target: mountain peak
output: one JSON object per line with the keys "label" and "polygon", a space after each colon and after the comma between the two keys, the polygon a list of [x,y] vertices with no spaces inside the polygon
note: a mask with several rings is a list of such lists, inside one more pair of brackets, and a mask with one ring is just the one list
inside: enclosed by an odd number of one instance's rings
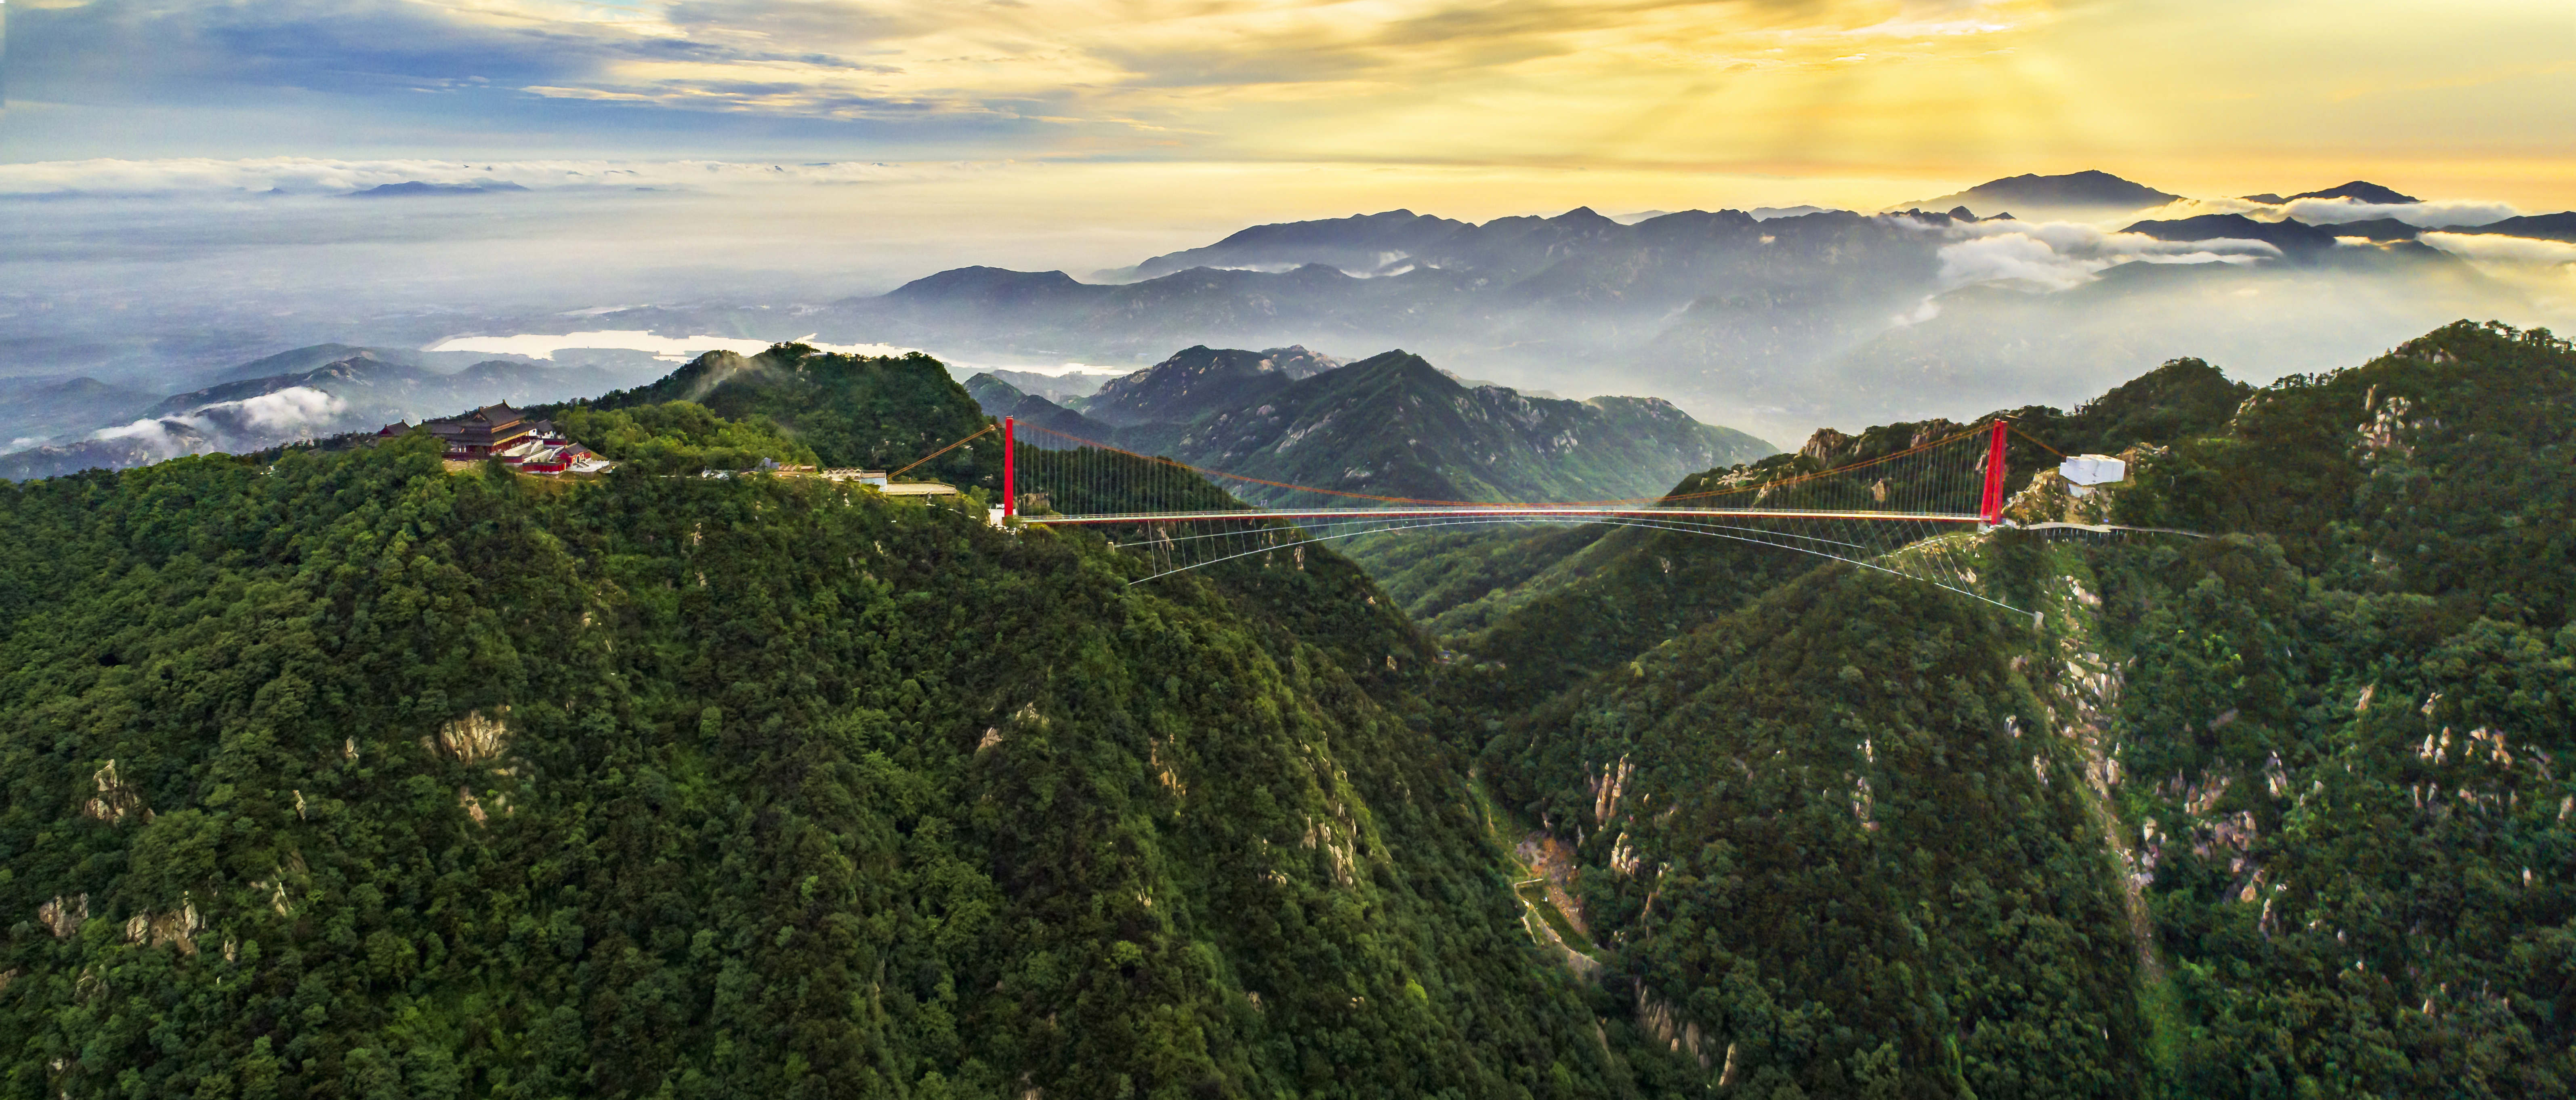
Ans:
{"label": "mountain peak", "polygon": [[2390,188],[2370,182],[2356,180],[2331,188],[2292,195],[2287,201],[2312,198],[2321,199],[2345,198],[2365,203],[2396,205],[2421,203],[2421,199],[2398,192]]}
{"label": "mountain peak", "polygon": [[1961,206],[1983,216],[2018,208],[2035,211],[2134,210],[2163,205],[2180,197],[2096,169],[2051,176],[2027,174],[1993,180],[1954,194],[1895,205],[1891,210],[1906,208],[1946,210]]}
{"label": "mountain peak", "polygon": [[2334,232],[2295,221],[2263,222],[2238,214],[2212,214],[2179,219],[2141,221],[2128,225],[2122,232],[2142,234],[2163,241],[2195,241],[2221,239],[2257,240],[2271,244],[2287,253],[2304,250],[2329,249],[2335,245]]}
{"label": "mountain peak", "polygon": [[1085,416],[1114,426],[1183,422],[1214,409],[1254,402],[1265,393],[1340,366],[1340,361],[1295,345],[1258,351],[1214,348],[1201,343],[1181,350],[1148,368],[1109,381],[1081,406]]}

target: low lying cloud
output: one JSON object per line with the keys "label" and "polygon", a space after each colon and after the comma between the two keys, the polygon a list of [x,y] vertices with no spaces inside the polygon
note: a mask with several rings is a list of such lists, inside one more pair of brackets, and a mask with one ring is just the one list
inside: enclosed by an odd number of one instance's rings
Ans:
{"label": "low lying cloud", "polygon": [[2066,290],[2093,281],[2102,270],[2132,262],[2179,264],[2220,263],[2246,264],[2281,256],[2278,248],[2266,242],[2237,239],[2162,241],[2140,234],[2107,231],[2091,224],[2067,222],[2027,223],[2011,221],[1957,222],[1945,226],[1898,217],[1896,221],[1951,238],[1939,250],[1941,290],[1986,283],[2024,286],[2049,291]]}
{"label": "low lying cloud", "polygon": [[2439,232],[2427,232],[2417,238],[2423,243],[2452,254],[2479,261],[2550,266],[2576,264],[2576,243],[2492,234],[2470,234]]}
{"label": "low lying cloud", "polygon": [[288,432],[307,431],[323,427],[333,418],[348,411],[348,403],[342,398],[311,387],[296,386],[241,400],[202,407],[195,414],[201,417],[238,417],[242,427],[261,432]]}
{"label": "low lying cloud", "polygon": [[91,440],[106,442],[123,441],[141,445],[162,458],[227,449],[253,449],[348,429],[337,421],[351,410],[347,400],[315,388],[298,385],[235,401],[212,403],[182,414],[144,419],[91,432]]}
{"label": "low lying cloud", "polygon": [[167,444],[173,440],[175,430],[187,426],[183,418],[168,418],[164,419],[142,418],[125,425],[99,429],[92,433],[91,438],[100,441],[131,440]]}
{"label": "low lying cloud", "polygon": [[2390,218],[2420,228],[2462,227],[2483,225],[2518,215],[2522,211],[2508,203],[2478,200],[2438,200],[2401,204],[2368,203],[2346,198],[2295,200],[2285,204],[2270,204],[2239,198],[2184,199],[2134,215],[2133,220],[2174,220],[2210,214],[2241,214],[2256,220],[2274,222],[2291,219],[2310,225],[2327,226]]}
{"label": "low lying cloud", "polygon": [[2483,225],[2515,216],[2520,212],[2510,204],[2483,201],[2439,200],[2408,204],[2376,204],[2347,199],[2300,199],[2278,208],[2284,216],[2312,225],[2330,225],[2381,219],[2392,219],[2425,228]]}

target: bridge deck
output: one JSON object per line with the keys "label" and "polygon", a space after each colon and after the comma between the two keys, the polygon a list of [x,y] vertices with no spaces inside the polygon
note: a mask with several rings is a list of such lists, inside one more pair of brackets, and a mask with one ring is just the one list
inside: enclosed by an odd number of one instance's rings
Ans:
{"label": "bridge deck", "polygon": [[1570,522],[1612,518],[1721,519],[1845,519],[1980,523],[1986,518],[1976,514],[1857,511],[1804,511],[1749,509],[1713,509],[1637,506],[1616,507],[1495,505],[1491,506],[1437,506],[1368,508],[1252,509],[1247,510],[1022,516],[1028,522],[1059,524],[1125,524],[1257,519],[1340,519],[1353,520],[1443,518],[1561,519]]}

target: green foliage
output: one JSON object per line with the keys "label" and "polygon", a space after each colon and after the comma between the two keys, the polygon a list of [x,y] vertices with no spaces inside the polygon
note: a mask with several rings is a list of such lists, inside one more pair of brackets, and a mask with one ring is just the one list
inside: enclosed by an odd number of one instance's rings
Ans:
{"label": "green foliage", "polygon": [[[825,467],[900,468],[984,427],[987,422],[972,399],[937,360],[918,352],[898,357],[866,357],[822,353],[792,342],[749,357],[730,352],[710,352],[650,385],[558,408],[622,409],[680,401],[699,404],[725,420],[765,421],[812,452]],[[915,468],[906,478],[998,490],[1001,463],[999,438],[988,436]]]}
{"label": "green foliage", "polygon": [[601,454],[628,467],[631,472],[654,475],[692,475],[704,470],[740,470],[758,467],[763,463],[812,465],[818,461],[811,448],[786,436],[764,418],[736,422],[719,418],[703,406],[681,401],[616,409],[570,407],[555,416],[558,429]]}
{"label": "green foliage", "polygon": [[[2118,522],[2231,533],[2204,541],[2158,536],[2053,544],[2010,531],[1985,539],[1981,571],[1996,596],[2048,610],[2043,631],[1949,594],[1833,566],[1764,592],[1525,711],[1494,710],[1486,773],[1499,791],[1578,846],[1585,908],[1634,1004],[1624,1025],[1657,1040],[1696,1025],[1707,1050],[1734,1048],[1737,1084],[1757,1095],[1787,1083],[1814,1094],[2279,1096],[2562,1095],[2576,1085],[2575,783],[2556,775],[2576,719],[2576,628],[2569,619],[2576,481],[2566,462],[2576,351],[2549,334],[2461,323],[2353,370],[2244,390],[2195,361],[2178,361],[2073,413],[2018,411],[2023,430],[2067,451],[2134,452],[2133,480],[2110,497]],[[1678,1091],[1727,1075],[1713,1057],[1637,1061],[1641,1085]],[[1835,462],[1890,452],[1927,426],[1900,425],[1822,441]],[[1400,578],[1439,576],[1439,562],[1386,558]],[[1646,604],[1652,591],[1631,578],[1607,595]],[[1797,469],[1813,455],[1755,464],[1757,477]],[[1534,598],[1510,607],[1502,622],[1546,607]],[[1607,537],[1560,559],[1579,566]]]}
{"label": "green foliage", "polygon": [[[2218,369],[2197,358],[2174,359],[2069,413],[2041,405],[2003,413],[2022,431],[2067,454],[2094,453],[2117,454],[2135,445],[2166,445],[2218,432],[2253,391],[2252,386],[2227,379]],[[2026,482],[2030,471],[2047,468],[2047,456],[2033,456],[2018,463],[2016,486]]]}
{"label": "green foliage", "polygon": [[[0,489],[12,541],[0,551],[0,748],[9,796],[0,812],[0,974],[0,1094],[15,1096],[953,1096],[1618,1095],[1625,1085],[1570,977],[1535,954],[1456,762],[1354,677],[1341,652],[1382,660],[1408,632],[1391,607],[1273,621],[1264,605],[1368,607],[1366,579],[1320,552],[1130,588],[1148,565],[1087,535],[997,531],[976,516],[816,481],[619,476],[567,484],[490,471],[444,473],[434,441],[414,437],[341,454],[285,453],[272,466],[212,457]],[[599,420],[615,431],[698,415],[663,403]],[[756,427],[717,425],[711,439],[759,438]]]}
{"label": "green foliage", "polygon": [[[2576,1080],[2576,752],[2576,350],[2547,333],[2459,324],[2356,369],[2249,390],[2182,359],[2076,410],[2017,410],[2021,429],[2064,451],[2131,452],[2134,477],[2106,499],[2119,522],[2213,533],[2059,541],[2001,531],[1971,552],[1990,595],[2044,611],[2041,624],[1918,582],[1678,532],[1587,526],[1379,536],[1348,558],[1288,543],[1165,579],[1150,531],[995,530],[970,511],[804,479],[663,476],[762,460],[897,465],[983,424],[932,360],[708,356],[656,387],[555,414],[624,472],[574,483],[441,467],[434,441],[219,457],[1,487],[0,728],[1,1096],[1308,1096],[2557,1096]],[[1455,745],[1476,744],[1489,790],[1573,852],[1562,936],[1597,953],[1589,982],[1535,948]],[[1886,425],[1680,483],[1769,480],[1896,451],[1961,424]],[[1232,497],[1171,467],[1135,461],[1124,500],[1223,509]],[[1023,448],[1037,509],[1094,510],[1058,454]],[[998,472],[999,444],[959,450],[952,481]]]}
{"label": "green foliage", "polygon": [[1626,1025],[1655,1047],[1681,1036],[1680,1056],[1638,1063],[1641,1083],[1670,1095],[1725,1082],[1761,1096],[1792,1087],[1811,1095],[2135,1096],[2142,1029],[2131,993],[2135,955],[2081,797],[2082,766],[2069,744],[2045,733],[2046,706],[2012,664],[2028,625],[1926,585],[1831,565],[1546,704],[1487,748],[1486,770],[1501,794],[1579,845],[1584,903],[1594,930],[1616,949],[1612,984],[1634,1001]]}
{"label": "green foliage", "polygon": [[2175,1095],[2562,1095],[2576,1086],[2575,835],[2567,810],[2576,792],[2555,761],[2576,746],[2576,639],[2568,620],[2576,481],[2566,462],[2576,350],[2548,334],[2460,323],[2352,371],[2285,380],[2254,395],[2225,432],[2153,454],[2119,505],[2124,520],[2263,533],[2185,545],[2139,545],[2101,552],[2104,633],[2133,661],[2110,727],[2130,782],[2119,791],[2125,819],[2155,826],[2138,857],[2186,1020],[2170,1068]]}

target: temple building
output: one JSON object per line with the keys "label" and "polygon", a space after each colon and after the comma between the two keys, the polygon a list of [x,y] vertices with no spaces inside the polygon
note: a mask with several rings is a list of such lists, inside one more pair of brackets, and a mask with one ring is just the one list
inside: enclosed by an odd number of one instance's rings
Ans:
{"label": "temple building", "polygon": [[482,408],[457,418],[425,422],[422,426],[446,443],[446,457],[455,460],[494,459],[531,473],[600,473],[615,465],[560,435],[549,421],[528,419],[523,412],[502,404]]}
{"label": "temple building", "polygon": [[458,418],[428,421],[423,426],[446,443],[449,457],[462,459],[487,457],[525,439],[552,435],[553,429],[549,422],[528,420],[523,413],[503,403],[478,409]]}

